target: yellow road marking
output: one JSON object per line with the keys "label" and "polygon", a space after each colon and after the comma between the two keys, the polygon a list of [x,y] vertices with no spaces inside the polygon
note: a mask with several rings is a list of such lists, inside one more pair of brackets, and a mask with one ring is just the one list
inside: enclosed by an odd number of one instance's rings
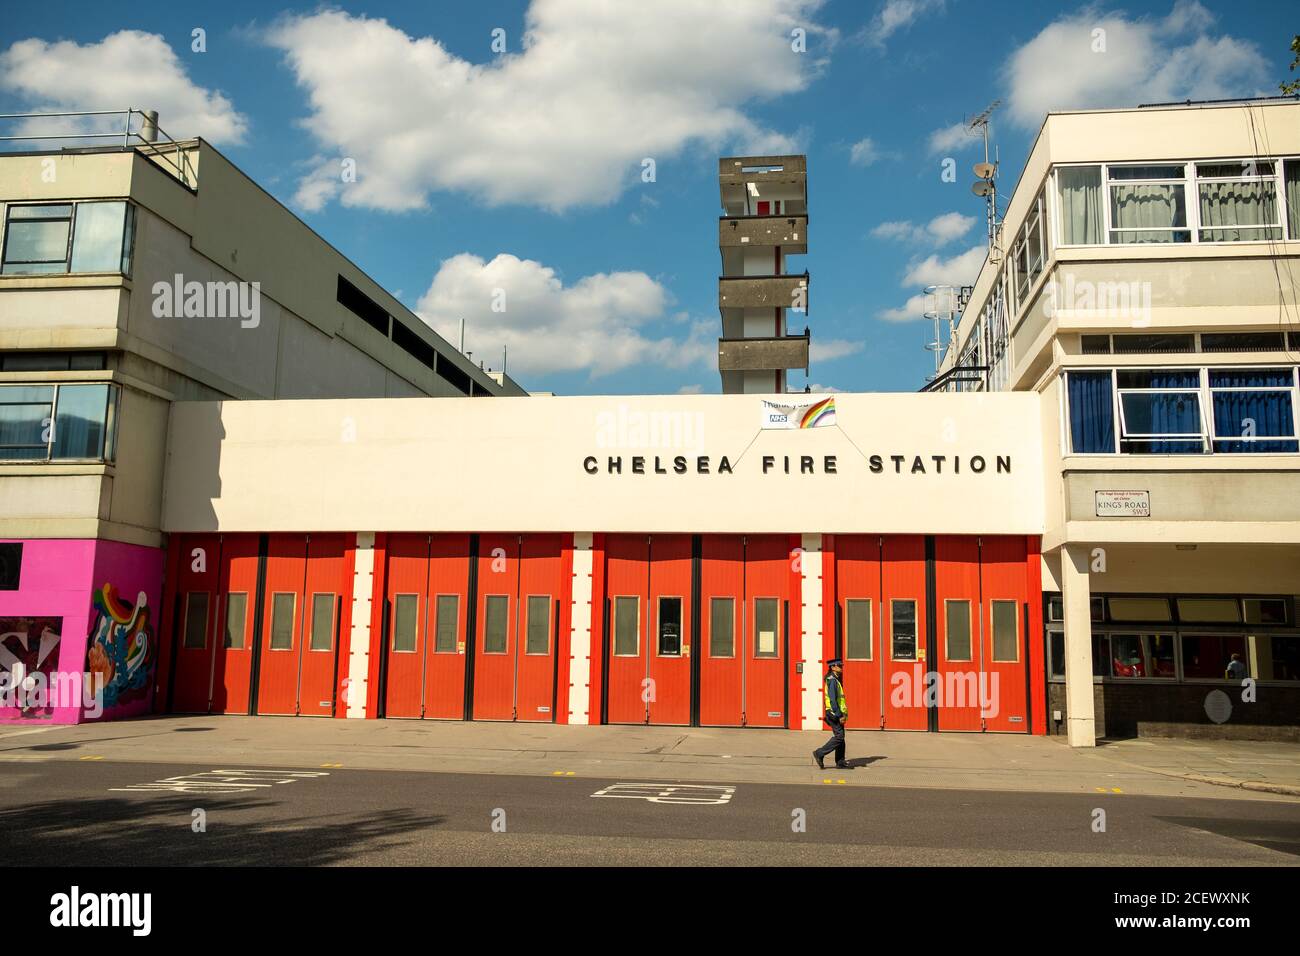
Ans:
{"label": "yellow road marking", "polygon": [[323,768],[341,768],[343,765],[340,763],[325,763],[320,765]]}
{"label": "yellow road marking", "polygon": [[95,755],[86,755],[80,757],[79,760],[86,761],[98,761],[105,759],[101,756]]}

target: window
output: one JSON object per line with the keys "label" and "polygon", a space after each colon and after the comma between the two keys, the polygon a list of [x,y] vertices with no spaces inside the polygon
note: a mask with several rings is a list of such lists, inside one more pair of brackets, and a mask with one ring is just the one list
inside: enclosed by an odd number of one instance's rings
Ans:
{"label": "window", "polygon": [[1284,345],[1282,333],[1256,332],[1252,333],[1201,333],[1201,351],[1210,352],[1258,351],[1283,351]]}
{"label": "window", "polygon": [[778,620],[779,610],[779,600],[775,598],[756,598],[754,604],[755,612],[754,657],[779,657],[779,624]]}
{"label": "window", "polygon": [[1257,651],[1266,651],[1267,655],[1260,653],[1259,667],[1261,680],[1277,680],[1300,681],[1300,636],[1294,635],[1272,635],[1255,637]]}
{"label": "window", "polygon": [[386,337],[389,335],[389,316],[383,308],[342,275],[337,275],[336,301]]}
{"label": "window", "polygon": [[0,371],[13,372],[56,371],[80,371],[103,370],[107,368],[105,352],[52,351],[8,351],[0,355]]}
{"label": "window", "polygon": [[659,597],[658,631],[658,656],[680,656],[682,652],[682,597]]}
{"label": "window", "polygon": [[16,591],[20,589],[20,582],[23,548],[23,542],[0,542],[0,591]]}
{"label": "window", "polygon": [[485,599],[485,617],[483,650],[485,654],[506,654],[508,650],[508,619],[509,597],[504,595],[487,595]]}
{"label": "window", "polygon": [[1049,679],[1064,679],[1065,675],[1064,631],[1053,630],[1048,632],[1049,650]]}
{"label": "window", "polygon": [[435,653],[452,653],[458,650],[456,638],[459,620],[459,595],[437,595],[436,600],[435,625]]}
{"label": "window", "polygon": [[869,661],[873,659],[872,622],[871,601],[866,599],[851,599],[846,601],[846,615],[845,628],[846,638],[846,659]]}
{"label": "window", "polygon": [[209,596],[207,592],[191,592],[186,595],[183,647],[187,649],[204,649],[206,645],[208,610]]}
{"label": "window", "polygon": [[1241,241],[1270,239],[1279,240],[1282,236],[1274,162],[1270,161],[1247,160],[1240,162],[1196,164],[1200,228],[1199,241]]}
{"label": "window", "polygon": [[417,631],[418,619],[419,596],[415,594],[397,594],[394,598],[392,650],[399,653],[415,653],[418,637]]}
{"label": "window", "polygon": [[1096,166],[1082,167],[1064,167],[1056,170],[1058,203],[1060,219],[1060,240],[1063,245],[1099,244],[1103,242],[1104,217],[1101,166]]}
{"label": "window", "polygon": [[1241,621],[1241,607],[1235,598],[1190,598],[1178,597],[1176,602],[1179,621],[1187,623],[1237,623]]}
{"label": "window", "polygon": [[1127,453],[1174,454],[1199,453],[1205,451],[1204,426],[1200,410],[1199,375],[1196,370],[1165,369],[1161,370],[1126,370],[1117,370],[1121,434],[1120,450]]}
{"label": "window", "polygon": [[[1243,635],[1228,636],[1181,633],[1183,675],[1185,679],[1238,679],[1250,676],[1250,656],[1247,650],[1247,638]],[[1230,666],[1233,677],[1228,676]]]}
{"label": "window", "polygon": [[1246,369],[1210,370],[1208,374],[1213,412],[1214,439],[1213,448],[1215,452],[1244,453],[1295,452],[1300,449],[1296,436],[1294,400],[1294,370],[1290,368]]}
{"label": "window", "polygon": [[1111,341],[1109,335],[1081,335],[1081,352],[1086,355],[1091,354],[1109,354],[1111,351]]}
{"label": "window", "polygon": [[1181,164],[1157,165],[1108,166],[1111,233],[1111,243],[1191,242],[1191,233],[1188,227],[1186,203],[1185,167]]}
{"label": "window", "polygon": [[714,658],[734,658],[734,634],[735,628],[734,599],[729,597],[715,597],[711,599],[710,616],[710,632],[709,655]]}
{"label": "window", "polygon": [[312,619],[309,649],[313,651],[331,651],[333,646],[334,616],[336,597],[331,593],[317,593],[312,595]]}
{"label": "window", "polygon": [[614,656],[637,656],[639,652],[639,596],[621,596],[614,599]]}
{"label": "window", "polygon": [[1284,625],[1289,622],[1290,600],[1286,598],[1244,598],[1243,603],[1244,618],[1247,623],[1256,624],[1269,624]]}
{"label": "window", "polygon": [[1289,159],[1284,162],[1284,187],[1287,211],[1288,231],[1288,237],[1292,240],[1300,240],[1300,159]]}
{"label": "window", "polygon": [[1110,597],[1107,601],[1110,619],[1114,621],[1172,621],[1169,599],[1164,597]]}
{"label": "window", "polygon": [[1108,676],[1118,678],[1175,678],[1176,674],[1172,635],[1163,634],[1112,633],[1109,637],[1110,660]]}
{"label": "window", "polygon": [[547,655],[550,650],[550,625],[551,599],[549,595],[530,595],[527,601],[527,617],[525,654]]}
{"label": "window", "polygon": [[225,630],[223,642],[225,648],[240,650],[244,649],[247,620],[247,593],[241,592],[233,592],[227,594],[227,603],[225,619]]}
{"label": "window", "polygon": [[945,657],[948,662],[971,661],[971,633],[970,602],[966,600],[945,600]]}
{"label": "window", "polygon": [[291,650],[293,645],[293,631],[296,601],[296,593],[275,593],[272,597],[272,613],[270,643],[270,650]]}
{"label": "window", "polygon": [[133,206],[120,200],[57,204],[8,206],[2,272],[8,274],[116,273],[129,274],[134,214]]}
{"label": "window", "polygon": [[917,661],[916,649],[916,600],[892,600],[891,605],[891,656],[894,661]]}
{"label": "window", "polygon": [[1119,334],[1114,336],[1114,350],[1116,354],[1181,353],[1190,353],[1195,351],[1195,340],[1192,334]]}
{"label": "window", "polygon": [[1068,372],[1067,379],[1071,451],[1076,454],[1107,454],[1115,452],[1114,418],[1112,372]]}
{"label": "window", "polygon": [[1019,658],[1018,633],[1018,602],[1011,600],[992,600],[991,605],[992,629],[992,661],[997,662],[1017,662]]}
{"label": "window", "polygon": [[0,460],[83,460],[112,461],[114,456],[116,410],[119,393],[117,385],[97,384],[23,385],[0,385]]}

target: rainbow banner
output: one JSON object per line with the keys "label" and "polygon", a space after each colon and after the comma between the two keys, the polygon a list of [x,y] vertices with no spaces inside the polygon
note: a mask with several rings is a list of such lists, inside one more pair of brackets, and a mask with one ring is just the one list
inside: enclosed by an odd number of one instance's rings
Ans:
{"label": "rainbow banner", "polygon": [[762,429],[805,429],[832,425],[836,424],[835,398],[831,396],[815,402],[798,404],[782,404],[762,400]]}

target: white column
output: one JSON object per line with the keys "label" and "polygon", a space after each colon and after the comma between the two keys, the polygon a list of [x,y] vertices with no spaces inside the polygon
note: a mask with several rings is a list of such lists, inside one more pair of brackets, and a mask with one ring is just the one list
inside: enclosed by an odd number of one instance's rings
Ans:
{"label": "white column", "polygon": [[374,533],[362,532],[357,534],[353,584],[348,683],[346,690],[346,717],[351,718],[365,718],[367,694],[373,586],[375,566]]}
{"label": "white column", "polygon": [[574,533],[570,620],[569,695],[568,723],[580,725],[589,724],[590,682],[592,638],[591,639],[593,571],[592,533]]}
{"label": "white column", "polygon": [[1095,726],[1089,571],[1092,551],[1084,544],[1068,544],[1061,548],[1062,588],[1065,631],[1064,635],[1067,726],[1068,741],[1071,747],[1094,747],[1096,742]]}
{"label": "white column", "polygon": [[802,539],[801,574],[801,657],[803,668],[800,697],[801,707],[800,722],[794,726],[807,730],[820,730],[822,726],[823,617],[823,559],[821,534],[803,534]]}

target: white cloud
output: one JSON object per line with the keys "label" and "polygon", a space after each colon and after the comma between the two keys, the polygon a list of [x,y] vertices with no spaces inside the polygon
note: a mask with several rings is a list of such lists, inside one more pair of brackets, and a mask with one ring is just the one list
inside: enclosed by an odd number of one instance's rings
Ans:
{"label": "white cloud", "polygon": [[[677,327],[686,326],[685,337],[657,336],[651,326],[671,318],[664,313],[672,300],[666,288],[641,271],[591,274],[566,287],[551,267],[504,253],[489,261],[463,252],[444,261],[414,310],[447,341],[457,341],[458,319],[466,319],[467,349],[485,355],[499,355],[502,345],[509,347],[511,375],[587,371],[594,378],[639,365],[660,365],[673,368],[712,363],[716,355],[716,323],[676,321]],[[504,311],[493,311],[497,303],[504,303]]]}
{"label": "white cloud", "polygon": [[[1216,18],[1195,0],[1179,0],[1165,18],[1127,18],[1121,13],[1102,13],[1092,8],[1058,18],[1012,55],[1006,67],[1009,117],[1023,128],[1036,128],[1049,110],[1136,106],[1143,103],[1253,95],[1266,80],[1266,61],[1254,43],[1226,35],[1214,37],[1205,34]],[[1097,49],[1104,40],[1104,51]]]}
{"label": "white cloud", "polygon": [[809,383],[808,390],[811,393],[837,393],[843,390],[833,386],[814,383]]}
{"label": "white cloud", "polygon": [[[66,40],[50,42],[35,38],[15,42],[0,55],[0,88],[17,96],[28,111],[124,110],[129,107],[159,111],[159,126],[172,138],[203,137],[217,143],[236,144],[245,140],[247,121],[223,94],[193,84],[177,56],[161,35],[126,29],[106,36],[101,42],[82,44]],[[69,119],[51,119],[27,125],[28,132],[38,128],[53,133],[73,128]],[[91,121],[76,127],[80,131],[105,128],[104,121]],[[140,121],[137,116],[133,128],[138,129]]]}
{"label": "white cloud", "polygon": [[830,361],[845,357],[862,351],[864,344],[860,341],[837,339],[819,339],[814,336],[810,342],[810,361]]}
{"label": "white cloud", "polygon": [[986,244],[980,243],[957,255],[946,259],[933,255],[910,265],[902,283],[907,286],[920,286],[943,285],[960,286],[973,284],[987,256],[988,250]]}
{"label": "white cloud", "polygon": [[902,307],[880,310],[877,314],[877,318],[891,322],[904,322],[922,318],[924,312],[927,308],[926,298],[923,294],[918,294],[909,298]]}
{"label": "white cloud", "polygon": [[689,385],[685,385],[679,388],[676,394],[687,395],[703,394],[703,386],[700,384],[691,384]]}
{"label": "white cloud", "polygon": [[965,121],[935,130],[931,133],[928,140],[928,148],[932,155],[948,154],[965,150],[984,143],[982,135],[976,136]]}
{"label": "white cloud", "polygon": [[267,42],[283,51],[298,83],[310,96],[311,114],[304,123],[326,152],[357,159],[357,182],[348,184],[309,175],[296,199],[310,210],[335,197],[347,205],[402,210],[422,207],[433,190],[465,190],[492,204],[519,203],[555,210],[610,202],[639,177],[643,157],[662,162],[687,147],[787,149],[795,140],[762,127],[742,112],[744,104],[806,89],[826,61],[791,49],[791,31],[799,26],[830,45],[836,36],[812,20],[823,0],[733,0],[704,4],[688,0],[619,4],[595,0],[533,0],[526,13],[524,37],[506,36],[511,52],[480,64],[453,55],[434,37],[412,37],[384,21],[332,10],[280,20]]}
{"label": "white cloud", "polygon": [[864,138],[851,146],[850,154],[850,162],[855,165],[862,166],[867,166],[879,159],[880,155],[877,147],[870,138]]}
{"label": "white cloud", "polygon": [[911,25],[923,14],[932,10],[944,8],[944,0],[886,0],[864,32],[867,40],[875,45],[880,46],[894,33]]}
{"label": "white cloud", "polygon": [[919,242],[928,242],[938,247],[962,237],[974,226],[976,218],[955,212],[948,212],[935,217],[926,224],[920,225],[907,220],[901,221],[887,221],[875,227],[870,234],[878,238],[912,243]]}

